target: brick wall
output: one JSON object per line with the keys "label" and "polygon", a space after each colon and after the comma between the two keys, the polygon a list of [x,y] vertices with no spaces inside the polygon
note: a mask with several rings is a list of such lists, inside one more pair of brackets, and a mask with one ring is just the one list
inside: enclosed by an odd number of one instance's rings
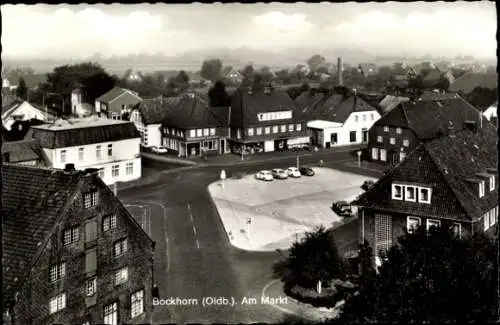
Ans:
{"label": "brick wall", "polygon": [[[119,323],[148,322],[152,308],[151,296],[153,252],[150,241],[145,233],[120,209],[112,192],[103,188],[102,182],[90,175],[82,185],[81,192],[77,194],[64,217],[56,226],[56,230],[33,269],[29,281],[23,286],[15,310],[17,324],[68,324],[83,323],[86,319],[92,324],[102,323],[104,305],[118,301]],[[85,253],[89,246],[85,241],[85,221],[94,218],[97,222],[97,241],[93,244],[97,249],[97,292],[94,299],[96,304],[90,304],[85,294],[86,277],[85,268]],[[145,313],[130,322],[130,294],[144,288],[144,303]],[[66,309],[49,316],[49,298],[63,292],[66,292]],[[53,283],[49,282],[50,265],[59,261],[66,261],[66,274],[64,278]],[[63,233],[66,228],[79,226],[79,242],[69,246],[63,246]],[[82,193],[95,189],[99,191],[99,203],[95,207],[84,209]],[[127,237],[127,253],[117,259],[112,256],[113,241]],[[102,217],[116,212],[117,218],[117,228],[106,232],[102,232]],[[114,287],[114,270],[128,265],[128,282]],[[32,303],[30,303],[30,290]]]}

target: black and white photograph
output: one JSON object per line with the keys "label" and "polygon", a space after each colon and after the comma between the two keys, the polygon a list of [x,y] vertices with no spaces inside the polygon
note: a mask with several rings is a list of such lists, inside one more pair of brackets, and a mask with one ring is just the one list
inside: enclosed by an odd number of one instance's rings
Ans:
{"label": "black and white photograph", "polygon": [[500,322],[500,295],[498,203],[497,30],[496,3],[491,1],[455,2],[187,3],[1,4],[2,113],[1,156],[2,317],[4,325],[241,324],[486,323]]}

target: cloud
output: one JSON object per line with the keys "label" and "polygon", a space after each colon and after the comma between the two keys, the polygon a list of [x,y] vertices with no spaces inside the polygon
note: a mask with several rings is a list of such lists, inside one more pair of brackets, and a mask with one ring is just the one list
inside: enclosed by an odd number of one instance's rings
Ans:
{"label": "cloud", "polygon": [[372,11],[358,15],[352,20],[332,25],[326,28],[328,33],[333,34],[342,42],[353,45],[357,43],[365,45],[378,46],[380,50],[388,49],[393,52],[415,51],[420,54],[425,53],[442,53],[442,55],[472,54],[478,56],[494,56],[496,49],[496,21],[487,19],[472,8],[465,9],[448,9],[438,10],[431,13],[414,12],[407,15],[397,16],[388,12]]}
{"label": "cloud", "polygon": [[313,29],[314,26],[306,20],[306,16],[303,14],[299,14],[297,13],[288,15],[283,13],[279,11],[271,11],[253,18],[252,22],[255,26],[260,27],[265,29],[269,28],[280,31],[285,32],[307,32]]}

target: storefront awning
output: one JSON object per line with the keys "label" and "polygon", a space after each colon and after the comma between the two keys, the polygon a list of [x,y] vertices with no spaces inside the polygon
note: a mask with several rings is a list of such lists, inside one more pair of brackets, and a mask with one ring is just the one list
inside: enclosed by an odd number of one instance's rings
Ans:
{"label": "storefront awning", "polygon": [[342,126],[342,123],[333,122],[329,121],[319,120],[315,120],[307,123],[307,127],[310,128],[319,129],[323,130],[329,128],[337,128]]}

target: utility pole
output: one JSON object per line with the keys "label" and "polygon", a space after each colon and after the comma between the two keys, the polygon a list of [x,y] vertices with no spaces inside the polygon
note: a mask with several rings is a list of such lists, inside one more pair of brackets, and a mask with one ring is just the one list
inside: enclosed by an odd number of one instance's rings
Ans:
{"label": "utility pole", "polygon": [[299,153],[296,158],[296,167],[298,170],[300,165],[299,164],[299,157],[300,159]]}

